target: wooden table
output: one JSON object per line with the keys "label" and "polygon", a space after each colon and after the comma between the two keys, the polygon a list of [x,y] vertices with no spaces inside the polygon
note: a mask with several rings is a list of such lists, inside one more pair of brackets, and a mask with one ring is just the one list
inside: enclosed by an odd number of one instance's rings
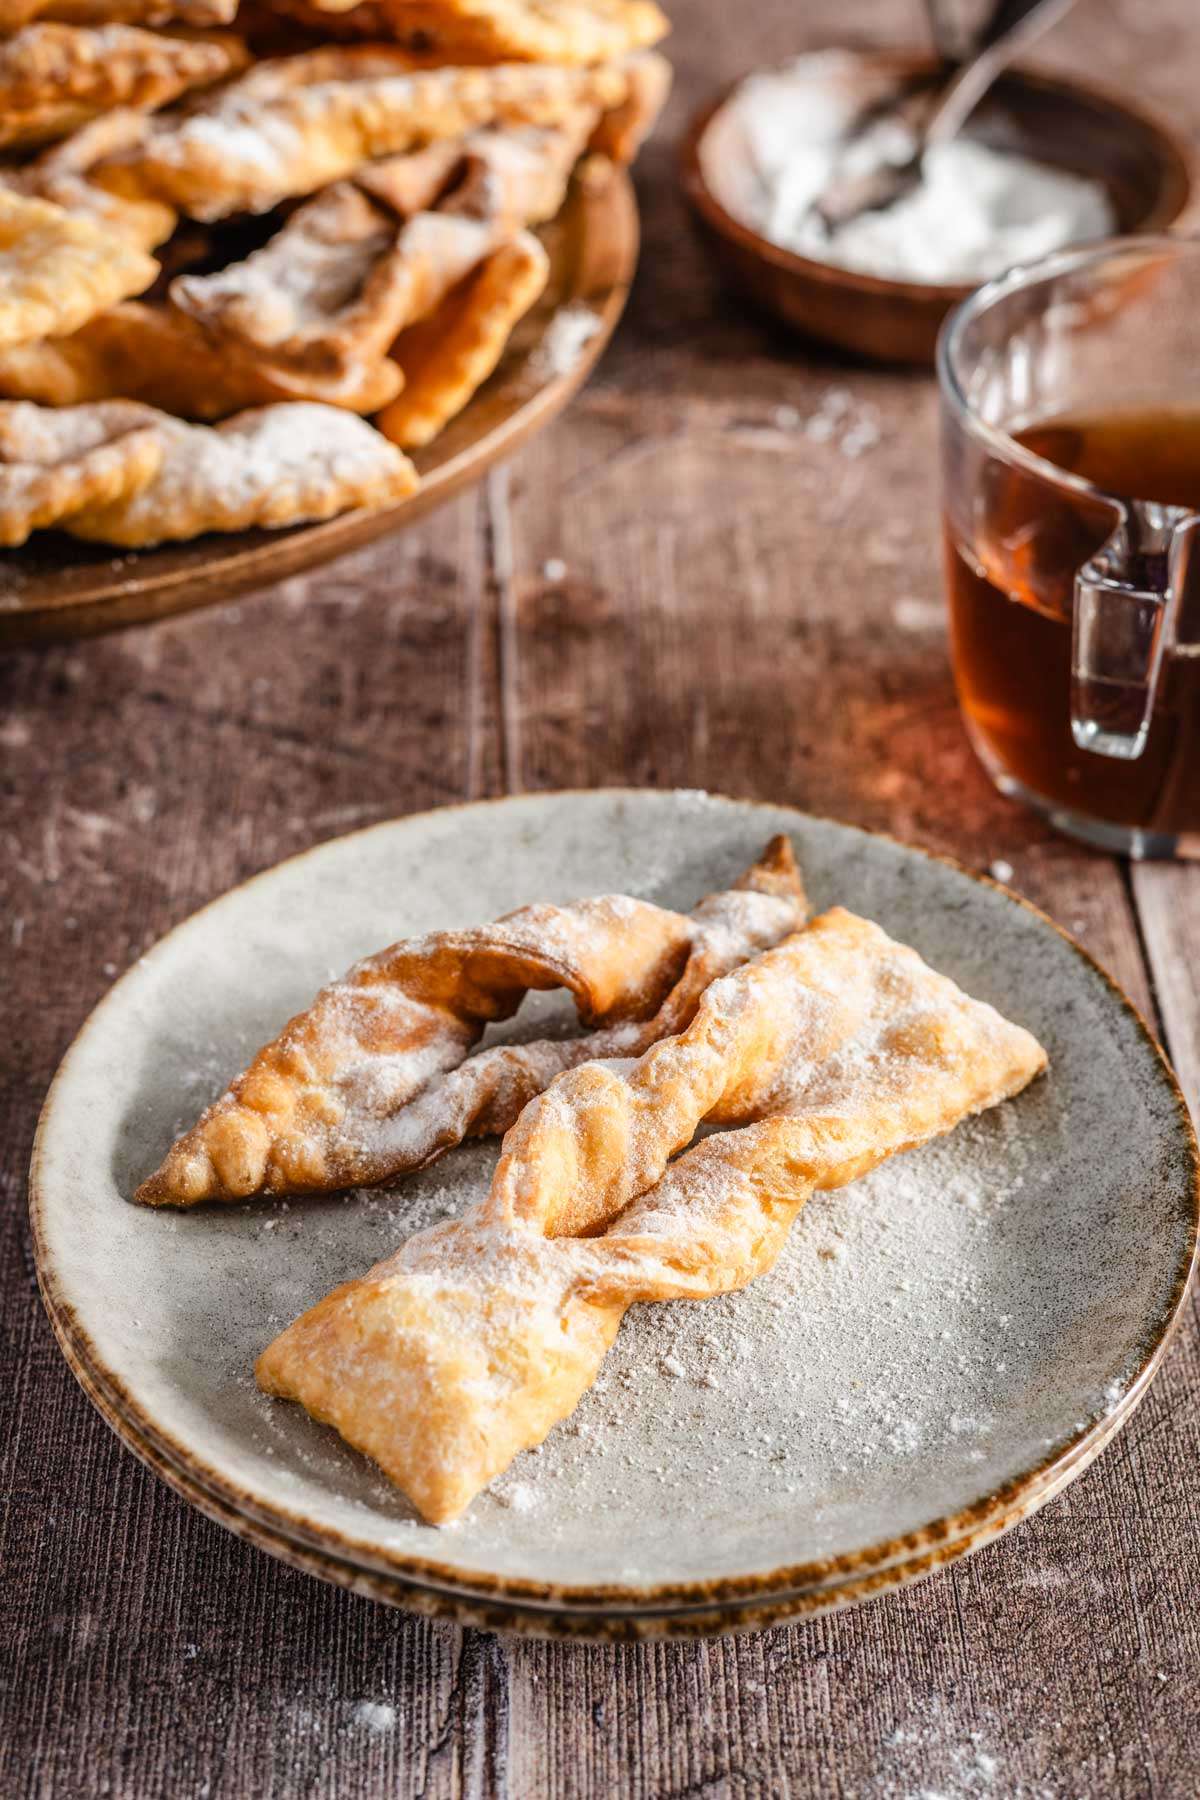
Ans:
{"label": "wooden table", "polygon": [[[1016,886],[1079,934],[1156,1022],[1193,1097],[1200,1091],[1200,873],[1122,864],[1060,840],[993,792],[963,741],[948,670],[935,546],[935,398],[929,379],[835,363],[784,339],[717,293],[684,222],[671,148],[689,108],[744,65],[837,36],[845,4],[675,0],[679,93],[639,172],[647,244],[641,277],[619,339],[575,408],[507,471],[407,536],[232,608],[96,642],[13,656],[0,670],[6,963],[3,1120],[3,1458],[0,1794],[208,1797],[331,1795],[946,1796],[1191,1798],[1197,1790],[1200,1641],[1200,1338],[1193,1313],[1134,1423],[1071,1490],[1008,1538],[928,1583],[841,1617],[713,1645],[582,1649],[500,1639],[405,1617],[292,1573],[203,1520],[146,1473],[104,1428],[67,1371],[38,1302],[23,1206],[36,1112],[60,1054],[112,977],[169,926],[232,883],[320,839],[405,811],[502,791],[610,783],[701,786],[791,803],[951,852],[978,867],[1007,860]],[[1046,60],[1119,82],[1136,72],[1138,94],[1199,125],[1200,20],[1192,0],[1087,0],[1048,44]],[[917,5],[858,0],[853,30],[894,39],[916,25]]]}

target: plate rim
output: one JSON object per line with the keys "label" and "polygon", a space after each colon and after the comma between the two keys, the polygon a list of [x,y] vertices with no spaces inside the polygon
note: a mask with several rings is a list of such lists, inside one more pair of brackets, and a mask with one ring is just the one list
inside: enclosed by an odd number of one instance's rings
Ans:
{"label": "plate rim", "polygon": [[[465,1598],[513,1603],[517,1606],[627,1608],[626,1617],[668,1608],[726,1606],[855,1580],[943,1547],[948,1561],[969,1552],[976,1533],[1026,1502],[1028,1511],[1083,1471],[1141,1403],[1159,1369],[1182,1316],[1200,1261],[1200,1147],[1178,1079],[1134,1000],[1078,940],[1034,903],[951,856],[906,843],[897,837],[779,803],[705,792],[706,802],[735,809],[791,813],[800,823],[824,825],[884,843],[952,870],[1020,907],[1057,934],[1131,1015],[1173,1106],[1190,1170],[1191,1230],[1168,1300],[1143,1339],[1149,1345],[1120,1402],[1039,1461],[971,1504],[860,1549],[741,1575],[647,1584],[551,1582],[448,1565],[332,1527],[278,1502],[266,1506],[151,1418],[120,1377],[107,1367],[70,1301],[59,1291],[43,1224],[43,1155],[56,1097],[72,1062],[121,988],[136,975],[140,959],[123,972],[87,1015],[59,1063],[39,1115],[29,1170],[28,1207],[39,1290],[60,1346],[85,1392],[121,1437],[137,1455],[136,1437],[155,1447],[170,1465],[228,1504],[242,1518],[282,1532],[297,1548],[322,1547],[355,1568],[389,1575]],[[557,799],[583,798],[612,801],[654,795],[667,799],[678,789],[614,785],[594,788],[551,789],[458,802],[385,819],[309,846],[236,883],[178,921],[151,947],[151,955],[211,908],[336,844],[430,818]]]}
{"label": "plate rim", "polygon": [[266,1519],[209,1490],[193,1472],[174,1463],[166,1451],[137,1432],[54,1325],[65,1360],[106,1424],[134,1455],[207,1518],[292,1567],[380,1601],[487,1629],[503,1629],[539,1637],[623,1640],[651,1636],[704,1636],[755,1629],[857,1604],[920,1580],[992,1543],[1057,1496],[1097,1458],[1140,1403],[1144,1390],[1102,1417],[1096,1437],[1073,1461],[1065,1457],[1051,1478],[1013,1504],[975,1523],[961,1537],[921,1544],[913,1555],[880,1565],[857,1568],[843,1578],[758,1593],[701,1599],[682,1604],[615,1606],[601,1598],[576,1602],[500,1595],[463,1584],[447,1586],[398,1569],[369,1565],[282,1531],[278,1520]]}
{"label": "plate rim", "polygon": [[375,1602],[478,1629],[502,1631],[520,1637],[575,1643],[623,1643],[665,1640],[684,1641],[757,1631],[851,1608],[917,1584],[1003,1537],[1059,1494],[1099,1454],[1124,1423],[1124,1416],[1110,1415],[1108,1433],[1078,1469],[1072,1469],[1023,1504],[985,1523],[956,1547],[928,1549],[917,1558],[822,1589],[753,1597],[737,1603],[685,1609],[607,1613],[600,1610],[549,1608],[505,1602],[503,1598],[452,1591],[361,1566],[283,1536],[206,1492],[115,1415],[109,1402],[92,1395],[67,1345],[62,1345],[65,1358],[107,1426],[149,1471],[207,1520],[292,1569]]}

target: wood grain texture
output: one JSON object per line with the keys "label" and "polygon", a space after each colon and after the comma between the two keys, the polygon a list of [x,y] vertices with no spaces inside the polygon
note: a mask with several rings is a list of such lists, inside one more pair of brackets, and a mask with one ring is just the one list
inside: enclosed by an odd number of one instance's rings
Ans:
{"label": "wood grain texture", "polygon": [[[679,93],[639,172],[647,250],[626,321],[596,378],[565,419],[491,482],[408,534],[226,610],[0,663],[0,930],[3,934],[0,1531],[0,1795],[374,1800],[374,1796],[772,1796],[875,1800],[988,1795],[997,1800],[1193,1800],[1200,1655],[1200,1337],[1194,1310],[1145,1406],[1091,1472],[1015,1534],[920,1587],[809,1625],[716,1644],[592,1650],[505,1641],[403,1617],[277,1566],[193,1513],[135,1463],[94,1415],[59,1356],[37,1299],[24,1214],[24,1182],[36,1112],[59,1055],[114,973],[194,907],[283,855],[376,818],[504,789],[622,781],[709,787],[798,804],[924,843],[979,867],[1006,860],[1016,886],[1078,932],[1164,1030],[1195,1100],[1200,1087],[1197,872],[1126,868],[1060,840],[993,793],[965,747],[949,682],[935,546],[934,395],[924,377],[855,369],[791,341],[720,296],[693,241],[675,188],[671,144],[690,108],[743,66],[839,35],[848,10],[831,0],[727,8],[712,0],[674,0]],[[1088,0],[1046,45],[1047,62],[1118,82],[1136,68],[1140,95],[1195,132],[1200,22],[1189,0]],[[866,0],[853,9],[854,35],[899,40],[915,28],[916,7]]]}

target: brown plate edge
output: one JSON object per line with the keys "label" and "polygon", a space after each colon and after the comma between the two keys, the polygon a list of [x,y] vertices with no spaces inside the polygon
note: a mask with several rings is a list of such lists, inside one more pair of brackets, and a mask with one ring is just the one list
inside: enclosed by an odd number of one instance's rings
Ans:
{"label": "brown plate edge", "polygon": [[1119,1407],[1105,1417],[1096,1439],[1074,1458],[1064,1458],[1048,1480],[1012,1505],[954,1538],[924,1545],[918,1554],[813,1586],[713,1602],[629,1608],[608,1605],[601,1599],[581,1604],[508,1600],[464,1586],[444,1587],[357,1562],[329,1551],[319,1543],[281,1534],[256,1511],[241,1510],[133,1428],[105,1388],[54,1324],[66,1362],[103,1419],[134,1455],[201,1513],[236,1536],[295,1568],[386,1604],[491,1630],[504,1630],[541,1638],[620,1641],[660,1637],[704,1637],[755,1630],[856,1605],[938,1572],[1008,1532],[1056,1496],[1091,1465],[1141,1400]]}
{"label": "brown plate edge", "polygon": [[536,1639],[578,1643],[621,1643],[708,1638],[754,1632],[852,1608],[924,1580],[999,1539],[1051,1500],[1097,1456],[1124,1420],[1113,1418],[1110,1431],[1084,1462],[1012,1510],[951,1545],[935,1548],[906,1562],[839,1585],[732,1606],[627,1614],[527,1607],[426,1586],[365,1569],[272,1532],[193,1482],[122,1421],[107,1399],[94,1394],[68,1346],[63,1343],[64,1357],[107,1424],[139,1461],[200,1514],[240,1540],[302,1573],[381,1604],[467,1627]]}

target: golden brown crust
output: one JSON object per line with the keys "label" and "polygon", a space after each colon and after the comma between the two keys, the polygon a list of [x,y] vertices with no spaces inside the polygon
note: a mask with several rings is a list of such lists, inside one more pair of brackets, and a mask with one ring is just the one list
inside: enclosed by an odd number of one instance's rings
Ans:
{"label": "golden brown crust", "polygon": [[647,1017],[615,1020],[581,1036],[502,1044],[477,1052],[357,1134],[355,1145],[355,1180],[360,1185],[393,1180],[398,1175],[425,1166],[468,1137],[501,1136],[514,1124],[527,1102],[546,1090],[558,1075],[585,1062],[638,1056],[658,1040],[681,1031],[690,1023],[706,987],[803,924],[808,904],[788,838],[771,839],[763,854],[730,888],[704,898],[689,916],[690,942],[685,965],[659,1008]]}
{"label": "golden brown crust", "polygon": [[[799,1209],[814,1188],[833,1188],[1019,1090],[1045,1066],[1045,1054],[1029,1034],[967,996],[869,923],[837,909],[707,989],[691,1025],[629,1065],[593,1062],[564,1075],[527,1107],[507,1137],[490,1191],[461,1219],[415,1235],[395,1256],[331,1294],[282,1333],[258,1358],[257,1377],[264,1390],[296,1399],[374,1459],[428,1519],[453,1519],[521,1450],[541,1441],[590,1386],[628,1306],[636,1301],[709,1295],[741,1286],[772,1264]],[[671,1163],[705,1118],[738,1127],[708,1139]]]}
{"label": "golden brown crust", "polygon": [[325,49],[259,66],[207,103],[178,120],[162,121],[143,147],[106,161],[96,177],[113,192],[164,199],[203,221],[240,211],[261,212],[289,197],[309,194],[351,174],[368,161],[496,123],[554,125],[584,106],[618,106],[628,91],[628,77],[619,66],[576,70],[519,64],[482,68],[413,69],[402,51],[373,47]]}
{"label": "golden brown crust", "polygon": [[86,506],[114,502],[144,487],[162,465],[163,449],[151,418],[138,406],[120,400],[109,405],[48,413],[40,408],[19,403],[0,404],[0,543],[7,547],[22,544],[34,529],[60,524]]}
{"label": "golden brown crust", "polygon": [[385,436],[405,449],[425,446],[460,412],[496,368],[513,328],[542,294],[549,276],[549,258],[538,240],[524,231],[492,252],[429,317],[406,330],[393,346],[392,355],[404,378],[400,394],[380,414],[376,423]]}
{"label": "golden brown crust", "polygon": [[420,150],[366,164],[353,178],[358,187],[401,217],[432,209],[493,223],[502,235],[548,220],[561,209],[572,170],[600,117],[595,108],[579,108],[552,127],[490,127],[458,137],[436,141]]}
{"label": "golden brown crust", "polygon": [[654,51],[644,51],[625,59],[623,65],[627,80],[627,93],[620,103],[602,113],[595,127],[588,148],[621,165],[631,164],[654,127],[670,93],[673,77],[671,66],[664,56]]}
{"label": "golden brown crust", "polygon": [[18,345],[45,337],[70,333],[126,296],[146,288],[154,280],[158,266],[153,259],[129,243],[106,232],[89,219],[69,213],[54,204],[0,189],[0,346]]}
{"label": "golden brown crust", "polygon": [[[559,127],[480,131],[369,165],[353,179],[335,184],[297,209],[261,251],[212,275],[180,275],[170,286],[171,304],[201,325],[219,357],[227,347],[235,363],[302,397],[313,392],[313,383],[354,388],[359,371],[378,371],[377,394],[390,373],[393,393],[401,387],[400,366],[383,361],[400,332],[434,312],[454,289],[524,224],[551,216],[561,204],[571,168],[595,121],[595,109],[584,109]],[[542,252],[523,243],[519,253],[500,258],[489,283],[493,296],[490,330],[501,332],[504,308],[515,318],[530,300],[529,263],[542,264]],[[445,352],[455,358],[458,404],[473,391],[472,372],[489,366],[477,343],[473,368],[466,367],[459,307],[438,317],[438,330],[446,329]]]}
{"label": "golden brown crust", "polygon": [[331,374],[322,370],[293,371],[238,352],[232,344],[216,342],[201,326],[174,307],[130,301],[111,309],[72,335],[0,349],[0,394],[50,405],[74,404],[120,396],[137,399],[181,418],[203,421],[226,418],[247,408],[290,400],[314,401],[365,414],[377,411],[394,397],[402,378],[397,367],[384,360],[372,366],[351,361]]}
{"label": "golden brown crust", "polygon": [[372,201],[351,182],[336,184],[299,209],[265,248],[245,261],[210,276],[176,278],[170,289],[171,303],[199,322],[215,342],[269,370],[278,382],[304,385],[307,375],[345,381],[356,368],[381,366],[394,339],[410,320],[424,316],[486,253],[496,234],[492,224],[439,213],[423,213],[405,223]]}
{"label": "golden brown crust", "polygon": [[99,25],[116,23],[149,27],[176,23],[193,29],[230,24],[237,11],[237,0],[0,0],[0,35],[13,33],[37,17],[75,25]]}
{"label": "golden brown crust", "polygon": [[148,115],[130,108],[115,108],[77,129],[69,138],[45,150],[36,159],[0,170],[0,185],[16,193],[49,201],[69,212],[85,216],[101,228],[143,250],[153,250],[170,236],[178,218],[173,208],[157,200],[124,199],[109,193],[90,179],[93,168],[105,157],[128,150],[144,139]]}
{"label": "golden brown crust", "polygon": [[[585,65],[611,61],[658,42],[669,30],[668,20],[653,0],[372,0],[383,34],[436,53],[446,63],[522,61],[561,65]],[[339,0],[316,0],[315,10],[353,17],[353,12]]]}
{"label": "golden brown crust", "polygon": [[[40,405],[77,406],[129,398],[193,422],[218,421],[290,401],[384,416],[396,444],[427,445],[495,369],[511,330],[545,287],[549,260],[527,229],[558,212],[579,154],[602,142],[616,155],[639,139],[663,89],[637,45],[662,27],[649,0],[444,1],[433,11],[463,49],[455,67],[416,29],[403,42],[329,43],[253,63],[243,39],[192,28],[227,18],[233,0],[0,0],[0,120],[0,148],[72,135],[32,158],[16,156],[0,172],[0,395]],[[166,465],[143,498],[113,489],[78,516],[77,528],[120,543],[151,544],[207,528],[232,529],[243,505],[255,519],[272,511],[264,498],[212,501],[217,468],[230,466],[241,425],[218,447],[205,433],[163,432]],[[206,246],[193,241],[216,220],[280,207],[283,223],[265,247],[222,269],[222,252],[262,240],[244,217]],[[251,3],[245,19],[257,52],[271,42],[287,52],[304,38]],[[377,469],[362,491],[376,494],[414,480],[409,462],[376,445]],[[277,509],[296,517],[326,517],[310,484]],[[165,113],[152,111],[191,89],[214,90]],[[557,66],[536,62],[556,33],[564,58]],[[179,19],[179,32],[146,31],[144,24]],[[187,457],[200,460],[195,485],[182,478]],[[496,46],[510,40],[515,61],[498,64]],[[334,482],[327,506],[339,511],[345,498]],[[163,501],[168,513],[156,526],[147,509]],[[622,60],[590,64],[597,47]],[[146,253],[162,244],[162,268]]]}
{"label": "golden brown crust", "polygon": [[216,427],[193,425],[159,414],[156,428],[164,451],[161,466],[146,485],[133,494],[107,504],[84,507],[67,521],[67,529],[76,537],[131,548],[187,539],[212,531],[230,532],[255,527],[273,528],[327,518],[354,507],[380,505],[407,497],[418,484],[413,467],[369,425],[348,412],[313,404],[270,406],[240,414]]}
{"label": "golden brown crust", "polygon": [[0,44],[0,146],[26,145],[63,137],[74,128],[118,106],[157,108],[193,88],[210,85],[246,66],[246,47],[236,38],[218,33],[209,38],[169,36],[119,24],[80,26],[58,23],[33,23]]}
{"label": "golden brown crust", "polygon": [[[640,901],[612,897],[569,905],[527,907],[490,926],[400,943],[356,966],[281,1033],[171,1150],[158,1172],[139,1188],[137,1198],[153,1204],[188,1205],[200,1200],[239,1198],[259,1190],[284,1193],[376,1180],[406,1164],[389,1145],[388,1121],[467,1056],[487,1022],[511,1016],[528,989],[564,986],[573,994],[582,1017],[605,1020],[610,1030],[644,1025],[652,1037],[673,1028],[717,956],[737,955],[719,938],[709,901],[691,919]],[[777,844],[739,885],[771,902],[732,922],[743,957],[783,934],[804,914],[799,878]],[[476,1118],[463,1126],[487,1129],[482,1089]],[[426,1145],[420,1161],[438,1152]]]}

